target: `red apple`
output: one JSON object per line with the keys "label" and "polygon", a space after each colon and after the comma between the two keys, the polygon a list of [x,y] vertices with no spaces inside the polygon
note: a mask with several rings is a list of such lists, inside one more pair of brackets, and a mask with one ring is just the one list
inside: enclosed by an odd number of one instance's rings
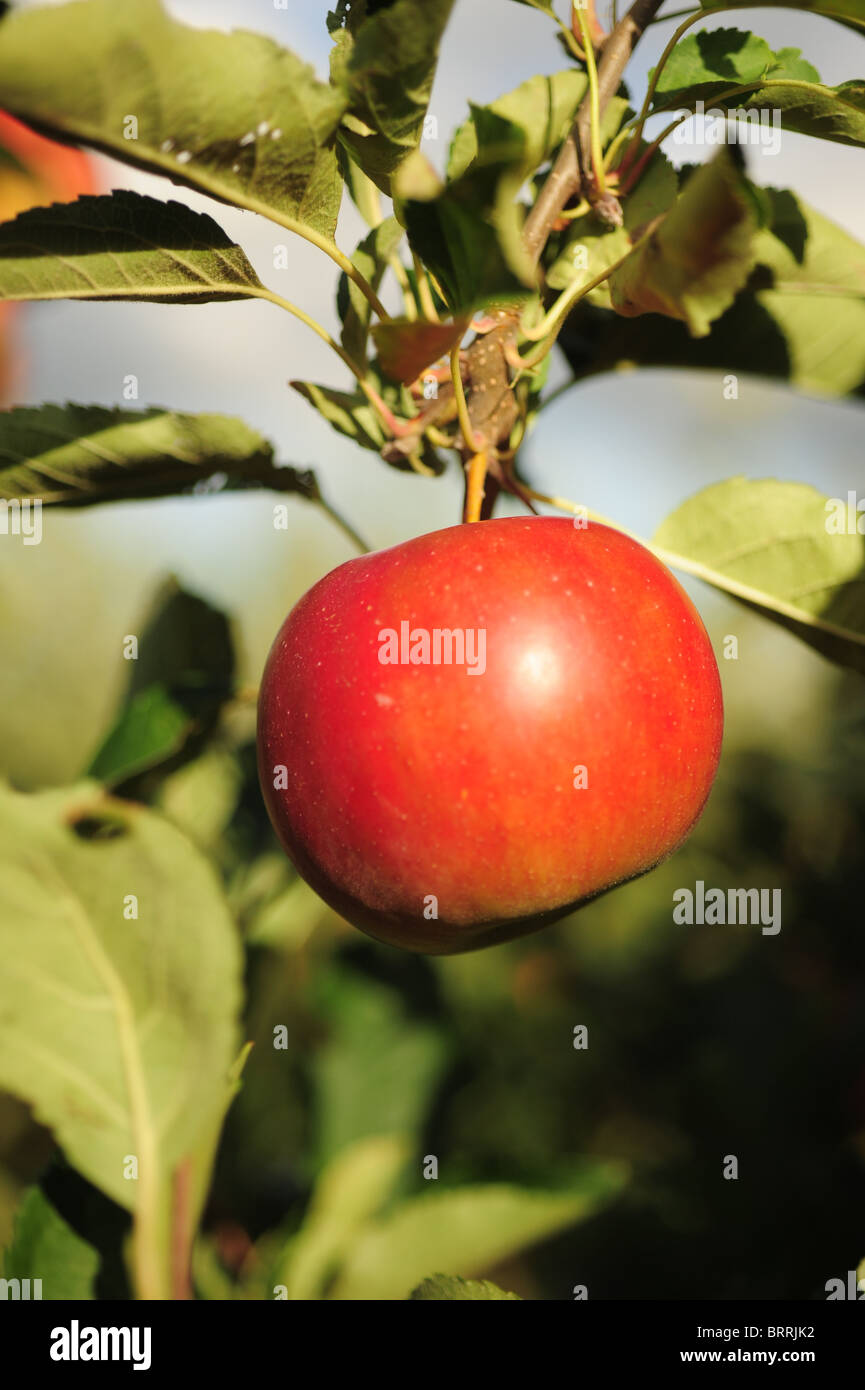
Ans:
{"label": "red apple", "polygon": [[709,639],[692,602],[669,571],[641,545],[609,527],[554,518],[510,518],[456,526],[344,564],[316,584],[289,614],[270,652],[260,693],[258,742],[261,783],[274,828],[301,875],[347,920],[381,941],[427,953],[452,953],[489,944],[538,928],[602,892],[651,869],[680,846],[701,813],[718,766],[723,718],[719,674]]}

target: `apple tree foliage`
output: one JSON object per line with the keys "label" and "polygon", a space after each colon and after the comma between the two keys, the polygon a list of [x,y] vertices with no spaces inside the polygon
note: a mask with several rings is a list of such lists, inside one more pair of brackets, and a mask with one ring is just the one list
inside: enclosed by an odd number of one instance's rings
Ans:
{"label": "apple tree foliage", "polygon": [[[739,27],[705,27],[738,4],[702,5],[680,22],[642,92],[624,85],[630,55],[661,0],[637,0],[606,34],[593,8],[525,0],[562,48],[561,71],[527,80],[488,105],[470,105],[440,176],[421,151],[439,49],[455,0],[334,0],[330,76],[323,81],[301,57],[255,32],[215,32],[178,23],[157,0],[83,0],[6,14],[0,22],[0,106],[47,137],[98,151],[212,199],[210,212],[126,190],[30,210],[0,226],[0,300],[124,300],[182,304],[263,299],[327,341],[341,361],[341,387],[296,380],[291,386],[339,432],[392,466],[430,476],[459,465],[468,473],[466,519],[487,514],[501,491],[544,504],[520,476],[520,446],[541,410],[551,353],[560,352],[576,382],[626,366],[777,377],[792,389],[835,399],[865,394],[865,247],[789,190],[755,186],[736,142],[722,144],[698,167],[673,168],[662,139],[696,107],[770,112],[784,130],[853,146],[865,145],[865,80],[856,76],[830,87],[797,48],[778,49]],[[31,797],[0,791],[3,973],[0,977],[0,1086],[26,1100],[55,1135],[70,1165],[131,1218],[130,1285],[139,1297],[179,1296],[177,1250],[189,1252],[207,1193],[222,1121],[242,1081],[241,960],[233,917],[254,944],[280,931],[308,932],[317,910],[303,886],[265,865],[252,883],[239,854],[226,883],[213,873],[205,852],[225,831],[240,795],[231,767],[206,740],[235,691],[231,636],[221,615],[176,587],[160,596],[120,718],[78,785]],[[319,1176],[303,1225],[259,1254],[243,1297],[507,1298],[506,1293],[464,1279],[583,1217],[620,1190],[625,1172],[597,1162],[570,1188],[539,1193],[495,1183],[420,1197],[405,1194],[406,1141],[446,1059],[435,1031],[399,1028],[392,999],[355,992],[336,970],[327,989],[346,1004],[317,1085],[334,1126],[319,1133]],[[190,414],[172,405],[129,410],[69,402],[0,413],[0,500],[69,507],[250,487],[297,494],[335,514],[309,471],[285,465],[255,427],[228,415]],[[865,668],[865,564],[856,515],[827,528],[826,500],[815,486],[735,477],[684,500],[651,541],[662,560],[730,594],[845,667]],[[263,281],[218,218],[223,204],[255,213],[316,247],[333,278],[341,329],[339,341]],[[6,1277],[56,1276],[59,1297],[96,1297],[96,1258],[55,1192],[35,1187],[23,1202],[5,1262]],[[375,1095],[390,1097],[386,1136],[350,1123],[358,1089],[345,1059],[366,1047]],[[790,0],[852,31],[865,32],[865,0]],[[198,1297],[235,1297],[205,1241],[192,1260]],[[352,198],[369,229],[353,251],[334,240],[343,199]],[[395,1045],[410,1049],[411,1094],[374,1069]],[[388,315],[378,294],[388,280],[402,291],[402,312]],[[673,118],[656,139],[644,135],[645,120],[665,112]]]}

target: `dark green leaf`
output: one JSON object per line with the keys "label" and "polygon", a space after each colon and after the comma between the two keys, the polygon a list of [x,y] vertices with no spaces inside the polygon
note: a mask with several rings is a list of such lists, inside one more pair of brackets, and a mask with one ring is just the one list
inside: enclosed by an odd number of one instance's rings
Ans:
{"label": "dark green leaf", "polygon": [[185,591],[172,578],[162,586],[153,603],[143,628],[137,660],[130,662],[130,698],[160,685],[198,721],[210,720],[233,689],[235,658],[229,623],[225,615],[196,595]]}
{"label": "dark green leaf", "polygon": [[257,295],[262,286],[245,255],[211,218],[175,202],[164,203],[124,189],[102,197],[83,197],[72,203],[31,209],[0,226],[0,300],[111,299],[168,303],[199,303],[221,299],[239,299]]}
{"label": "dark green leaf", "polygon": [[[336,87],[344,93],[350,109],[340,131],[340,139],[366,174],[386,193],[391,192],[391,178],[408,155],[419,146],[436,69],[439,45],[455,0],[396,0],[374,12],[366,5],[359,17],[342,7],[331,26],[336,43],[332,59],[332,76]],[[346,28],[339,27],[340,18],[346,21]]]}
{"label": "dark green leaf", "polygon": [[234,688],[234,650],[227,618],[203,600],[180,589],[173,580],[164,585],[156,599],[140,640],[137,659],[130,661],[130,679],[126,699],[114,725],[90,765],[87,774],[114,787],[159,767],[163,775],[201,752]]}
{"label": "dark green leaf", "polygon": [[479,151],[466,174],[442,187],[422,179],[419,164],[410,164],[397,184],[401,216],[407,228],[412,248],[436,277],[454,314],[486,305],[524,300],[533,281],[532,267],[522,244],[523,213],[517,198],[525,177],[525,134],[520,127],[485,108],[475,110],[475,128],[479,133]]}
{"label": "dark green leaf", "polygon": [[12,13],[0,27],[0,106],[50,134],[94,146],[117,158],[288,225],[301,224],[324,238],[333,237],[342,190],[332,143],[347,100],[344,93],[317,80],[312,68],[265,36],[238,30],[230,34],[185,26],[168,15],[157,0],[85,0],[81,3]]}
{"label": "dark green leaf", "polygon": [[198,488],[219,474],[241,479],[269,478],[274,471],[272,444],[241,420],[219,415],[187,415],[156,408],[138,411],[68,404],[22,407],[0,413],[0,498],[40,498],[44,505],[75,506],[178,494]]}
{"label": "dark green leaf", "polygon": [[92,776],[107,784],[114,785],[167,760],[180,750],[194,724],[188,712],[172,698],[164,686],[154,685],[133,696],[124,712],[95,757],[89,770]]}

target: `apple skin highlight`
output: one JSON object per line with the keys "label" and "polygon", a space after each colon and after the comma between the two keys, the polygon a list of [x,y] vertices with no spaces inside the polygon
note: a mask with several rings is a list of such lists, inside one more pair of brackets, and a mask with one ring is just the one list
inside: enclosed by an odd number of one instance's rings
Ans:
{"label": "apple skin highlight", "polygon": [[[505,518],[437,531],[342,565],[312,587],[287,617],[268,657],[259,699],[258,747],[261,787],[276,834],[301,875],[344,918],[380,941],[423,953],[457,953],[529,932],[661,862],[685,840],[705,805],[718,765],[724,723],[719,673],[711,645],[696,608],[673,576],[646,548],[610,527],[546,518]],[[465,634],[466,659],[445,664],[448,635]]]}

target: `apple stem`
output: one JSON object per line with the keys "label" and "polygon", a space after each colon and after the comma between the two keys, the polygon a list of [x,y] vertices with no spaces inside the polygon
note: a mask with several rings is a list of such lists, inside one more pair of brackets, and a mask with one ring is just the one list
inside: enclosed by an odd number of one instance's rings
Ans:
{"label": "apple stem", "polygon": [[466,464],[466,494],[463,520],[468,523],[481,520],[485,498],[489,461],[486,450],[481,450],[473,455]]}

